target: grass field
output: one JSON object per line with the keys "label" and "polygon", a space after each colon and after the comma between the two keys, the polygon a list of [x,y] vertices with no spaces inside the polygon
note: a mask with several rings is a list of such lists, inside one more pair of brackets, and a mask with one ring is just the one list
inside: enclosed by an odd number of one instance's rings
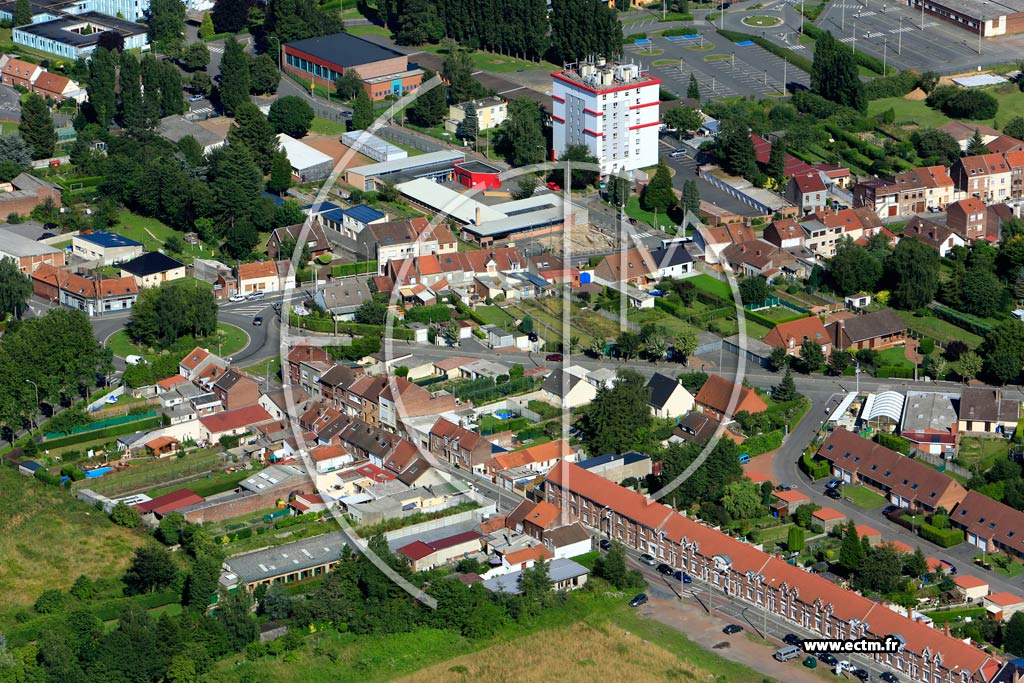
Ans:
{"label": "grass field", "polygon": [[982,338],[953,324],[935,317],[916,317],[912,311],[903,311],[894,309],[910,330],[916,331],[931,338],[947,343],[956,340],[964,341],[969,347],[974,348],[981,344]]}
{"label": "grass field", "polygon": [[[243,350],[249,344],[249,337],[242,329],[228,323],[218,322],[218,329],[223,335],[221,340],[215,339],[197,340],[197,344],[213,349],[218,347],[219,340],[218,356],[226,357]],[[107,341],[106,346],[117,356],[123,358],[129,355],[141,355],[151,360],[158,355],[143,347],[132,342],[123,328],[113,334]]]}
{"label": "grass field", "polygon": [[702,273],[689,278],[688,281],[693,283],[695,287],[732,301],[732,291],[728,282],[722,281]]}
{"label": "grass field", "polygon": [[493,324],[511,331],[514,321],[512,317],[498,306],[491,305],[489,306],[477,306],[474,310],[477,316],[487,324]]}
{"label": "grass field", "polygon": [[81,573],[96,578],[115,575],[127,565],[133,549],[144,542],[144,536],[112,524],[103,513],[75,499],[71,495],[22,476],[11,467],[0,467],[0,489],[5,493],[0,499],[0,585],[0,594],[5,595],[5,604],[0,609],[0,613],[30,604],[47,588],[68,588]]}
{"label": "grass field", "polygon": [[[872,115],[892,108],[895,112],[895,124],[912,122],[925,127],[940,127],[951,120],[941,112],[928,107],[923,100],[914,101],[896,97],[869,101],[868,114]],[[999,87],[985,88],[984,91],[994,96],[999,101],[999,109],[994,119],[979,120],[972,122],[992,126],[996,119],[1003,123],[1016,112],[1024,110],[1024,94],[1014,85]]]}
{"label": "grass field", "polygon": [[[155,251],[163,248],[164,242],[172,235],[183,236],[181,233],[163,224],[158,220],[138,215],[128,211],[122,211],[118,217],[118,226],[112,231],[144,244],[146,251]],[[186,252],[180,255],[180,259],[190,264],[195,257],[204,258],[215,258],[213,251],[203,243],[192,245],[186,244]]]}
{"label": "grass field", "polygon": [[885,498],[879,494],[863,486],[848,486],[843,488],[842,493],[844,497],[849,498],[856,506],[869,510],[879,507],[886,502]]}
{"label": "grass field", "polygon": [[452,632],[424,629],[411,633],[363,637],[327,630],[317,633],[315,649],[310,644],[289,657],[265,657],[253,663],[241,663],[239,658],[216,665],[226,682],[242,681],[247,675],[266,683],[319,683],[328,679],[336,683],[366,683],[396,679],[408,683],[468,683],[477,681],[529,683],[558,680],[568,683],[662,683],[666,681],[773,681],[746,667],[724,659],[688,640],[684,635],[656,621],[643,618],[625,606],[625,598],[599,597],[575,594],[566,605],[542,615],[538,623],[507,625],[498,636],[483,642],[472,641]]}

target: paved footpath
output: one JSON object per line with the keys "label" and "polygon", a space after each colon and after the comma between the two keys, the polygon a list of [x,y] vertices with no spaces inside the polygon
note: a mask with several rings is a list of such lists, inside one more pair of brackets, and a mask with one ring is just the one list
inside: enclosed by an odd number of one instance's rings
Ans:
{"label": "paved footpath", "polygon": [[788,663],[780,663],[771,656],[781,645],[768,642],[755,637],[748,631],[732,636],[724,635],[722,630],[728,621],[717,616],[709,614],[692,600],[659,599],[653,597],[646,607],[641,608],[642,615],[660,622],[686,635],[690,640],[728,660],[746,665],[762,674],[787,683],[821,683],[823,678],[821,672],[825,672],[827,678],[833,678],[823,665],[813,671],[801,666],[803,657]]}

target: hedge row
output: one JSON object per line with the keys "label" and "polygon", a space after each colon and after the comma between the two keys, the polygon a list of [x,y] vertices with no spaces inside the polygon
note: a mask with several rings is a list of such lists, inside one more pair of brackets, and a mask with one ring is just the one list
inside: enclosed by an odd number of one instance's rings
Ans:
{"label": "hedge row", "polygon": [[748,438],[742,445],[741,449],[748,454],[752,456],[760,455],[769,451],[778,449],[782,444],[783,438],[783,434],[781,430],[775,430]]}
{"label": "hedge row", "polygon": [[983,320],[974,316],[964,313],[940,304],[936,304],[931,308],[932,314],[936,317],[980,336],[986,336],[991,330],[991,326]]}
{"label": "hedge row", "polygon": [[921,537],[942,547],[947,548],[963,543],[965,540],[964,532],[959,529],[940,529],[928,523],[921,523],[918,528]]}
{"label": "hedge row", "polygon": [[767,39],[749,34],[721,29],[716,29],[718,33],[732,42],[737,43],[749,40],[778,57],[786,60],[791,64],[810,74],[812,67],[812,60],[800,55],[794,51],[780,46]]}
{"label": "hedge row", "polygon": [[47,449],[59,448],[101,439],[118,437],[123,435],[154,428],[160,425],[162,420],[161,416],[156,416],[101,429],[67,436],[45,441],[40,445]]}

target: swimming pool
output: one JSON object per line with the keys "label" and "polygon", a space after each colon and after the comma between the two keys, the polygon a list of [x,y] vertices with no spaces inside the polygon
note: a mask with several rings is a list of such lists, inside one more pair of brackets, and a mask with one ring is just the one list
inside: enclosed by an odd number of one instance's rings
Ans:
{"label": "swimming pool", "polygon": [[495,417],[502,420],[507,420],[516,416],[511,410],[505,409],[493,411],[494,418]]}
{"label": "swimming pool", "polygon": [[107,473],[115,469],[111,467],[101,467],[92,470],[86,471],[85,474],[87,479],[97,478],[102,476]]}

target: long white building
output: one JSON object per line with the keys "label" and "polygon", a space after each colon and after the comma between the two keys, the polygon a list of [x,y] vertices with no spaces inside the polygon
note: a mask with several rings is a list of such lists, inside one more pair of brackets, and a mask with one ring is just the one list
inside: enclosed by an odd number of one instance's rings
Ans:
{"label": "long white building", "polygon": [[585,145],[600,162],[602,174],[633,170],[656,165],[658,160],[659,92],[661,81],[642,71],[638,65],[609,62],[599,59],[592,62],[585,62],[553,74],[553,147],[556,158],[570,145]]}

